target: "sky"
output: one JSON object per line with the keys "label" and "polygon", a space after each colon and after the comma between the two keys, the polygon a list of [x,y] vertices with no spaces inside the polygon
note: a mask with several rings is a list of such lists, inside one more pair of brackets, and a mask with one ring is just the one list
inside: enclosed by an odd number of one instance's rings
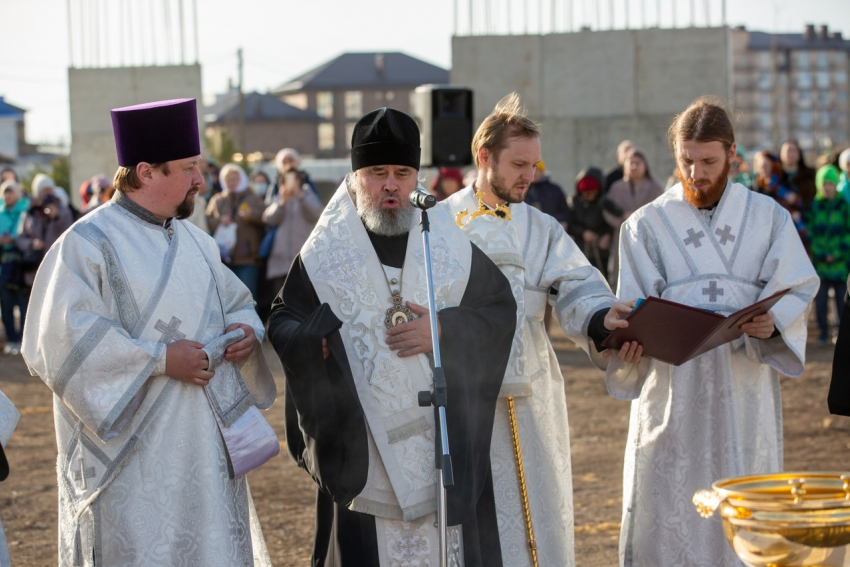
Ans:
{"label": "sky", "polygon": [[[183,52],[186,62],[201,61],[204,98],[226,91],[228,79],[237,80],[237,49],[243,49],[245,91],[266,91],[347,51],[401,51],[445,68],[451,68],[451,35],[468,35],[471,8],[474,33],[541,33],[559,32],[584,25],[608,30],[612,20],[609,11],[613,5],[613,28],[634,27],[657,25],[668,28],[672,25],[674,8],[678,28],[691,24],[690,6],[694,6],[695,25],[720,25],[723,0],[430,0],[418,2],[407,0],[153,0],[0,0],[4,25],[0,37],[0,94],[10,103],[26,109],[26,136],[29,143],[60,145],[70,142],[67,70],[69,66],[139,64],[179,62],[181,51],[178,31],[179,8],[182,3],[185,26]],[[806,23],[824,24],[850,38],[850,15],[846,0],[726,0],[726,23],[760,31],[800,32]],[[193,34],[193,5],[197,6],[198,38]]]}

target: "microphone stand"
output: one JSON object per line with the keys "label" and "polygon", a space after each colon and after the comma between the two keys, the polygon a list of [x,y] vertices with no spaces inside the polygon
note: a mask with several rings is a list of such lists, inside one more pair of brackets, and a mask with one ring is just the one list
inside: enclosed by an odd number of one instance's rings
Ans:
{"label": "microphone stand", "polygon": [[447,511],[446,488],[454,485],[446,421],[447,387],[441,363],[438,332],[430,247],[430,225],[426,208],[421,208],[420,224],[424,245],[425,261],[434,365],[434,382],[432,391],[419,391],[418,396],[418,403],[420,407],[434,406],[435,422],[435,466],[438,471],[438,529],[440,537],[440,566],[448,567]]}

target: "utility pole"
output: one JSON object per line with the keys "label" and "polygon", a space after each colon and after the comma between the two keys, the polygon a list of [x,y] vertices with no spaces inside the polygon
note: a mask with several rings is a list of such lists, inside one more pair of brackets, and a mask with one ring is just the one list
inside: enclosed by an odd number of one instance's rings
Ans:
{"label": "utility pole", "polygon": [[178,0],[179,20],[179,28],[180,50],[180,61],[181,65],[185,65],[186,62],[185,57],[185,45],[184,36],[185,34],[184,19],[183,0]]}
{"label": "utility pole", "polygon": [[240,144],[240,153],[241,151],[244,157],[247,153],[245,135],[245,110],[243,84],[243,51],[241,47],[237,50],[238,68],[238,112]]}

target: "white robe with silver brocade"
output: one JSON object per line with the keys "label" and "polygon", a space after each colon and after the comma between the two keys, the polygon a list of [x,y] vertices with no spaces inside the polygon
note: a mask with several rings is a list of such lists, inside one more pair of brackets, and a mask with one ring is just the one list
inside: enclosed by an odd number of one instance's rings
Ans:
{"label": "white robe with silver brocade", "polygon": [[[610,308],[615,298],[599,272],[591,266],[561,225],[553,217],[525,204],[510,204],[512,220],[506,221],[485,217],[471,221],[464,229],[468,236],[505,272],[524,311],[518,318],[518,329],[496,410],[490,453],[502,556],[505,567],[525,567],[531,565],[506,401],[507,396],[513,396],[539,565],[573,567],[574,563],[574,527],[568,415],[563,376],[543,323],[546,302],[553,303],[553,310],[567,337],[588,353],[600,369],[606,364],[586,335],[590,319],[598,310]],[[479,205],[470,186],[442,202],[454,216],[463,209],[473,213]],[[521,266],[518,287],[514,272]],[[512,232],[511,237],[499,234],[499,230]],[[558,295],[549,293],[553,287]]]}
{"label": "white robe with silver brocade", "polygon": [[167,228],[150,223],[114,202],[89,214],[67,231],[47,253],[35,280],[23,341],[23,354],[32,374],[38,374],[53,391],[58,450],[57,467],[59,490],[59,566],[100,565],[229,567],[267,565],[268,557],[245,478],[230,479],[228,458],[211,404],[215,403],[226,425],[254,406],[268,407],[274,399],[274,388],[263,368],[260,348],[238,366],[241,374],[223,362],[206,388],[165,376],[166,343],[185,338],[205,344],[220,336],[231,322],[249,324],[261,342],[264,332],[248,289],[221,263],[215,242],[187,221],[175,221]]}
{"label": "white robe with silver brocade", "polygon": [[780,336],[762,341],[745,335],[677,367],[645,358],[639,365],[621,365],[613,360],[606,377],[609,391],[616,398],[633,400],[624,471],[623,519],[620,540],[620,564],[629,567],[741,567],[726,539],[718,516],[706,521],[697,514],[691,499],[697,490],[710,488],[713,482],[726,477],[782,471],[782,420],[778,373],[798,377],[804,370],[807,314],[819,282],[787,211],[771,199],[738,184],[729,185],[714,211],[698,210],[686,201],[680,184],[632,215],[621,229],[619,295],[623,299],[654,296],[727,315],[786,288],[792,289],[772,309]]}

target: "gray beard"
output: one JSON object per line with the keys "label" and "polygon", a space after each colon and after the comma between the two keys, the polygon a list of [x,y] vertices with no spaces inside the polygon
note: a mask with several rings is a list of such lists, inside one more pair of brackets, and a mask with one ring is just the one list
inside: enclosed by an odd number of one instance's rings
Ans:
{"label": "gray beard", "polygon": [[381,236],[399,236],[409,233],[413,225],[415,210],[405,200],[401,200],[402,205],[401,209],[390,209],[384,210],[374,208],[371,200],[368,195],[363,194],[362,190],[356,180],[350,179],[350,186],[353,190],[358,214],[368,231]]}

